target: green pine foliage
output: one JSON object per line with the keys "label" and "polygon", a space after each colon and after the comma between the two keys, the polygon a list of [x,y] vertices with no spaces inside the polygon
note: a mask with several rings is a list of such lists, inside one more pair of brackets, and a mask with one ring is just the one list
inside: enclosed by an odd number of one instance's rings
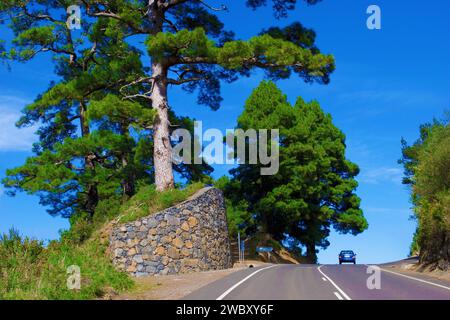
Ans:
{"label": "green pine foliage", "polygon": [[214,181],[214,186],[219,189],[224,193],[227,213],[227,218],[229,234],[231,239],[236,239],[239,233],[244,239],[244,237],[253,235],[257,228],[257,224],[252,214],[248,209],[248,202],[239,195],[239,181],[231,181],[229,177],[223,175],[222,177]]}
{"label": "green pine foliage", "polygon": [[260,166],[244,164],[233,170],[233,181],[238,182],[239,189],[237,193],[248,203],[248,210],[254,214],[263,231],[269,233],[277,240],[283,240],[287,237],[295,239],[302,245],[306,247],[311,260],[316,260],[316,247],[326,248],[329,244],[327,240],[331,227],[342,233],[350,233],[355,235],[367,229],[368,224],[360,207],[360,199],[355,193],[358,184],[354,178],[359,172],[358,166],[345,158],[345,136],[332,122],[331,116],[323,112],[317,101],[306,103],[300,97],[293,106],[288,102],[286,97],[273,82],[262,82],[253,92],[246,102],[243,112],[238,119],[238,128],[246,130],[252,128],[257,129],[276,128],[280,129],[280,157],[279,172],[272,176],[260,176]]}
{"label": "green pine foliage", "polygon": [[[55,74],[59,77],[35,101],[24,108],[22,118],[16,123],[20,127],[38,125],[39,140],[33,147],[34,154],[22,166],[8,170],[3,183],[11,195],[20,191],[38,195],[50,214],[67,217],[87,214],[90,221],[95,220],[98,206],[105,202],[131,198],[141,183],[154,184],[156,171],[153,158],[159,154],[150,151],[154,147],[153,134],[159,118],[151,99],[152,87],[159,82],[175,86],[179,85],[189,92],[198,91],[198,102],[217,110],[221,102],[220,81],[234,82],[240,76],[249,76],[254,68],[262,68],[271,79],[287,78],[293,73],[308,81],[328,82],[330,73],[334,70],[334,58],[330,55],[322,54],[315,44],[315,33],[298,23],[282,28],[270,28],[247,40],[234,39],[234,32],[224,30],[224,25],[210,7],[199,1],[155,1],[152,6],[140,1],[82,1],[82,29],[76,32],[68,29],[66,24],[68,1],[29,1],[7,0],[0,4],[0,15],[6,22],[16,37],[9,43],[1,43],[0,54],[4,58],[25,63],[39,54],[50,53],[55,63]],[[172,169],[189,181],[205,181],[212,168],[206,164],[200,165],[181,164]],[[178,117],[169,109],[170,128],[183,127],[193,131],[192,120]],[[277,17],[281,17],[294,8],[295,0],[288,4],[274,0],[273,7]],[[152,66],[159,66],[164,72],[156,79],[144,64],[148,57]],[[128,40],[135,35],[147,37],[142,47],[135,41]],[[246,4],[253,8],[264,6],[265,2],[250,2]]]}
{"label": "green pine foliage", "polygon": [[294,42],[284,40],[280,35],[274,39],[269,33],[254,37],[246,41],[239,40],[226,42],[223,46],[218,46],[210,39],[202,28],[197,28],[191,31],[185,29],[174,34],[162,32],[148,38],[146,42],[149,55],[160,60],[164,58],[178,62],[193,62],[213,64],[217,64],[225,68],[239,71],[256,66],[264,68],[269,72],[273,68],[278,67],[279,71],[286,71],[282,73],[277,73],[278,78],[286,78],[290,76],[291,71],[304,73],[313,78],[328,81],[327,75],[334,70],[334,58],[330,55],[324,55],[298,45]]}
{"label": "green pine foliage", "polygon": [[432,123],[421,126],[420,131],[420,138],[413,145],[408,146],[405,140],[402,140],[403,150],[403,158],[399,161],[405,166],[405,174],[404,183],[411,186],[411,194],[415,217],[417,221],[417,228],[410,251],[419,252],[420,261],[425,264],[435,264],[440,268],[446,270],[450,264],[449,250],[450,246],[450,133],[450,126],[448,121],[440,121],[436,120]]}

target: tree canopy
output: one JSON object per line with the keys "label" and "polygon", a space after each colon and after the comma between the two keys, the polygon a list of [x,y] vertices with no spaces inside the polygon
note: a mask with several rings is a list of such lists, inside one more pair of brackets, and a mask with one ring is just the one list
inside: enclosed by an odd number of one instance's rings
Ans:
{"label": "tree canopy", "polygon": [[252,93],[246,102],[243,112],[238,119],[238,128],[245,130],[250,129],[280,128],[280,156],[279,173],[265,176],[259,174],[259,165],[242,164],[236,169],[232,169],[233,181],[238,183],[239,190],[235,193],[248,203],[248,210],[254,214],[262,230],[270,234],[277,240],[295,239],[294,243],[306,246],[308,256],[311,260],[316,261],[316,247],[326,248],[329,244],[327,239],[331,227],[342,233],[358,234],[367,228],[368,224],[360,207],[360,199],[355,193],[358,184],[354,178],[359,172],[358,166],[345,158],[345,136],[332,122],[331,116],[323,112],[318,102],[314,101],[308,103],[298,98],[295,105],[291,105],[285,96],[273,82],[262,82]]}
{"label": "tree canopy", "polygon": [[[0,55],[4,58],[25,63],[38,55],[50,53],[54,61],[57,80],[31,104],[24,108],[22,117],[17,124],[21,127],[38,124],[39,141],[34,146],[35,156],[29,158],[23,166],[8,171],[4,183],[12,193],[18,190],[40,195],[42,204],[49,205],[49,213],[70,216],[76,211],[87,212],[92,216],[99,202],[115,195],[131,197],[140,181],[154,183],[159,191],[174,187],[173,170],[188,179],[203,179],[212,169],[207,165],[173,165],[171,161],[172,142],[169,137],[173,129],[180,126],[193,130],[191,119],[176,117],[168,102],[169,86],[180,86],[189,92],[198,92],[198,103],[217,109],[221,101],[220,86],[222,81],[231,82],[242,76],[250,76],[253,69],[261,68],[270,79],[283,79],[295,74],[308,82],[328,83],[330,73],[335,69],[332,55],[322,54],[315,44],[315,33],[297,22],[284,28],[272,27],[247,40],[236,39],[234,32],[226,30],[217,13],[225,8],[215,8],[204,1],[192,0],[112,1],[84,0],[79,3],[81,10],[81,30],[71,30],[66,22],[70,14],[65,10],[74,3],[64,0],[8,0],[0,3],[0,21],[7,22],[15,37],[11,43],[0,43]],[[276,18],[283,18],[294,8],[296,0],[283,1],[273,0],[272,4]],[[268,1],[247,1],[247,5],[254,9],[267,5]],[[311,5],[318,1],[306,1]],[[146,39],[142,43],[135,39]]]}
{"label": "tree canopy", "polygon": [[440,268],[445,270],[449,268],[450,254],[450,181],[450,126],[447,120],[442,121],[436,120],[420,127],[420,138],[410,146],[402,138],[402,150],[403,156],[400,162],[404,165],[405,171],[404,183],[411,186],[411,196],[414,207],[414,212],[418,225],[412,248],[419,250],[421,262],[428,264],[433,263],[437,264]]}

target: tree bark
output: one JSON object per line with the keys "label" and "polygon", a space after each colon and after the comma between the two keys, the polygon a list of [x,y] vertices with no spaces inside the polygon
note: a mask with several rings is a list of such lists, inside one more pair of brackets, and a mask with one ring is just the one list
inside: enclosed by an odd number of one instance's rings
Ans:
{"label": "tree bark", "polygon": [[[98,189],[96,183],[89,183],[86,187],[86,192],[87,198],[84,204],[84,209],[89,213],[91,220],[95,212],[95,209],[97,205],[99,200]],[[89,136],[90,132],[89,126],[86,117],[86,106],[82,101],[80,104],[80,121],[81,133],[83,137]],[[95,166],[94,161],[95,155],[92,153],[90,153],[84,157],[85,161],[85,171],[88,170],[95,171]]]}
{"label": "tree bark", "polygon": [[152,77],[154,78],[154,82],[151,96],[152,106],[157,112],[153,126],[154,152],[154,158],[155,180],[156,190],[161,191],[174,188],[174,179],[172,165],[172,148],[170,139],[169,124],[168,102],[167,97],[167,69],[161,62],[152,62]]}
{"label": "tree bark", "polygon": [[[169,124],[168,101],[167,97],[168,67],[166,61],[157,60],[152,58],[151,64],[153,83],[151,96],[152,106],[157,112],[153,125],[154,152],[153,156],[154,160],[155,182],[156,190],[162,191],[174,188],[174,180],[172,164],[172,148],[170,139]],[[159,1],[155,0],[148,0],[148,18],[151,25],[151,35],[155,35],[159,32],[163,31],[163,25],[165,12],[163,8],[159,6]]]}
{"label": "tree bark", "polygon": [[[121,181],[122,190],[122,196],[130,198],[135,194],[136,188],[136,172],[134,166],[129,164],[128,151],[129,150],[121,152],[120,157],[122,169],[123,177]],[[120,129],[120,134],[126,138],[126,139],[131,140],[131,139],[127,122],[121,122]]]}
{"label": "tree bark", "polygon": [[311,263],[316,263],[317,261],[316,248],[314,242],[310,242],[306,244],[306,255],[308,259]]}
{"label": "tree bark", "polygon": [[135,186],[136,178],[134,172],[130,171],[128,167],[128,161],[125,154],[122,154],[121,158],[122,162],[122,170],[124,170],[124,175],[125,175],[124,179],[122,179],[121,183],[123,191],[123,196],[125,196],[129,198],[133,196],[135,193]]}

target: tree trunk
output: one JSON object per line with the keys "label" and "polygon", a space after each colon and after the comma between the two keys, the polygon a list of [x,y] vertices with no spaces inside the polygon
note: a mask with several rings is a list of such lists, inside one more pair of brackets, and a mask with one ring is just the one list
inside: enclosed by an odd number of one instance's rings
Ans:
{"label": "tree trunk", "polygon": [[[98,190],[97,185],[96,183],[89,183],[86,187],[87,198],[85,202],[85,210],[90,214],[88,215],[92,218],[94,216],[95,210],[98,204],[99,200]],[[85,157],[86,169],[87,170],[95,171],[95,165],[93,161],[94,156],[92,155],[94,154],[89,154],[89,155]]]}
{"label": "tree trunk", "polygon": [[[122,196],[128,198],[132,197],[135,193],[136,189],[136,172],[134,166],[129,164],[129,159],[128,157],[131,151],[127,149],[126,151],[121,152],[120,156],[121,164],[121,168],[123,176],[121,181],[122,191]],[[120,128],[120,134],[127,139],[130,140],[133,139],[130,137],[128,125],[126,122],[122,122]]]}
{"label": "tree trunk", "polygon": [[[168,107],[167,92],[168,68],[164,61],[152,59],[151,64],[152,78],[154,79],[151,96],[152,106],[157,112],[153,125],[154,152],[153,156],[154,160],[155,182],[156,190],[162,191],[174,188],[174,181],[172,165],[172,149],[170,140]],[[164,10],[158,6],[158,1],[154,0],[148,0],[148,17],[151,27],[150,35],[155,35],[163,30],[164,14]]]}
{"label": "tree trunk", "polygon": [[[89,214],[91,218],[93,217],[95,210],[99,200],[97,185],[94,183],[89,183],[86,187],[87,198],[84,204],[84,208]],[[81,133],[83,137],[87,137],[90,133],[89,126],[86,117],[86,106],[82,101],[80,104],[80,119]],[[95,167],[94,160],[95,156],[93,153],[89,153],[89,154],[85,156],[85,171],[89,170],[94,171]]]}
{"label": "tree trunk", "polygon": [[310,242],[306,244],[306,255],[308,259],[311,263],[315,263],[317,262],[317,258],[315,244],[314,242]]}
{"label": "tree trunk", "polygon": [[122,170],[124,170],[125,177],[124,178],[121,182],[121,183],[123,190],[123,196],[127,196],[128,198],[132,197],[135,193],[135,182],[136,180],[134,172],[131,172],[128,167],[128,161],[125,154],[123,154],[122,157]]}
{"label": "tree trunk", "polygon": [[154,78],[154,82],[151,96],[152,106],[157,112],[153,126],[154,152],[155,186],[158,191],[162,191],[174,188],[174,179],[172,167],[172,148],[170,139],[168,106],[167,95],[167,69],[161,62],[152,62],[152,77]]}

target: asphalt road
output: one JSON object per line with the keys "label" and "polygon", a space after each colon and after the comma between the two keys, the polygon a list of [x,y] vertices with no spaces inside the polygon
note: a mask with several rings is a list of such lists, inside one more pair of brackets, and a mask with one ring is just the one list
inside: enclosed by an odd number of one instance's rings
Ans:
{"label": "asphalt road", "polygon": [[[367,273],[368,265],[270,265],[257,268],[251,268],[236,272],[226,277],[216,281],[188,295],[183,299],[190,300],[338,300],[376,300],[380,299],[387,300],[416,300],[421,299],[450,300],[450,283],[446,281],[415,274],[401,273],[396,270],[389,270],[386,266],[381,266],[379,280],[380,288],[369,289],[367,283],[369,278],[375,274]],[[372,285],[378,283],[375,281],[368,281]]]}

